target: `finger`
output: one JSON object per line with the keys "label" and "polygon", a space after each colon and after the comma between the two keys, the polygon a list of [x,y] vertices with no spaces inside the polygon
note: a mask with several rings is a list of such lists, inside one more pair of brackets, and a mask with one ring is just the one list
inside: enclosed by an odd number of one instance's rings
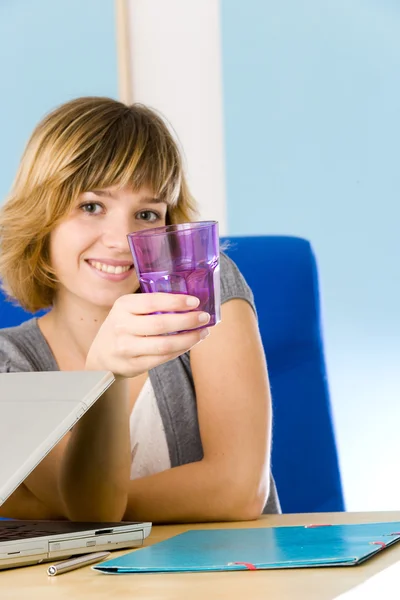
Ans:
{"label": "finger", "polygon": [[154,336],[194,329],[204,326],[209,322],[210,316],[208,312],[194,311],[183,313],[166,313],[150,315],[135,315],[124,323],[125,332],[135,335],[142,336]]}
{"label": "finger", "polygon": [[143,357],[148,358],[154,356],[158,357],[170,355],[179,355],[189,350],[200,341],[206,338],[209,333],[207,328],[199,330],[172,335],[141,337],[136,337],[127,335],[119,340],[119,350],[120,354],[128,358],[138,358]]}
{"label": "finger", "polygon": [[[140,372],[147,371],[160,365],[175,359],[182,355],[185,352],[192,348],[187,348],[186,350],[170,354],[160,355],[141,356],[137,358],[132,359],[134,365],[134,369]],[[202,340],[198,340],[194,345],[198,344]]]}
{"label": "finger", "polygon": [[175,334],[177,335],[161,336],[155,336],[136,338],[136,340],[140,340],[138,346],[141,350],[141,354],[149,356],[153,355],[158,356],[173,354],[180,354],[187,351],[200,341],[204,339],[209,333],[207,329],[200,330]]}
{"label": "finger", "polygon": [[142,314],[142,315],[160,312],[179,312],[191,310],[199,306],[200,300],[196,297],[184,294],[160,293],[143,293],[139,294],[130,294],[121,297],[115,302],[133,314]]}

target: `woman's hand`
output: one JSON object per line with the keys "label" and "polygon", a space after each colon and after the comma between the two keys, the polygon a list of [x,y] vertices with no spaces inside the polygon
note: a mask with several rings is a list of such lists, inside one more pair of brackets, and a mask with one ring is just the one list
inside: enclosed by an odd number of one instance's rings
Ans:
{"label": "woman's hand", "polygon": [[[209,314],[194,310],[200,302],[197,298],[181,294],[159,293],[130,294],[120,297],[116,302],[98,332],[90,348],[86,362],[86,370],[110,370],[117,376],[128,378],[136,376],[172,359],[186,352],[208,335],[208,329],[197,329],[207,324],[210,318]],[[184,333],[175,333],[186,330],[194,330]]]}

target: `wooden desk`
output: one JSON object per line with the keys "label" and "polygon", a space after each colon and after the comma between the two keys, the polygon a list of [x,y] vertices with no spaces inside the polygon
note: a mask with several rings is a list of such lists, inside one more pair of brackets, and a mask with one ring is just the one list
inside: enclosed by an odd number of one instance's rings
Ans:
{"label": "wooden desk", "polygon": [[[355,567],[257,571],[211,573],[107,575],[95,572],[88,566],[75,571],[51,578],[46,575],[46,565],[21,568],[0,572],[0,600],[100,600],[114,598],[121,600],[138,600],[142,599],[161,600],[217,600],[221,599],[278,600],[331,600],[341,593],[364,581],[400,559],[400,543],[363,564]],[[334,524],[379,521],[400,521],[400,512],[381,512],[377,513],[337,513],[266,516],[256,522],[228,524],[165,526],[154,527],[146,545],[160,541],[189,529],[222,527],[233,528],[302,525],[314,523],[330,523]]]}

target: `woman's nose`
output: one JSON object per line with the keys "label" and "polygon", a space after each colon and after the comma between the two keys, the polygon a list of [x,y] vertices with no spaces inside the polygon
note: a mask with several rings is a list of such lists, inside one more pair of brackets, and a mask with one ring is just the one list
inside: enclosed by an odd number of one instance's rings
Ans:
{"label": "woman's nose", "polygon": [[113,248],[117,249],[122,252],[130,252],[127,236],[130,231],[129,225],[125,222],[117,222],[113,221],[115,222],[109,224],[107,228],[103,234],[103,242],[105,246],[109,248]]}

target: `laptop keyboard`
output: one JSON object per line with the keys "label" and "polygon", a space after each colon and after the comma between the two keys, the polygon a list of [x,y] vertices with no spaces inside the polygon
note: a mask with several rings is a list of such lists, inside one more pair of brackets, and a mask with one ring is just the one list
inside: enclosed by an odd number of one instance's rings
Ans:
{"label": "laptop keyboard", "polygon": [[83,531],[90,531],[95,533],[96,535],[104,533],[111,533],[114,528],[126,524],[132,525],[133,523],[129,522],[121,523],[91,523],[64,521],[26,521],[11,520],[7,521],[0,521],[0,543],[6,541],[32,538],[45,536],[60,535]]}
{"label": "laptop keyboard", "polygon": [[16,526],[7,526],[9,527],[0,526],[0,542],[2,542],[19,539],[26,539],[30,538],[46,536],[59,533],[57,531],[51,532],[49,530],[43,531],[38,528],[34,528],[25,526]]}

